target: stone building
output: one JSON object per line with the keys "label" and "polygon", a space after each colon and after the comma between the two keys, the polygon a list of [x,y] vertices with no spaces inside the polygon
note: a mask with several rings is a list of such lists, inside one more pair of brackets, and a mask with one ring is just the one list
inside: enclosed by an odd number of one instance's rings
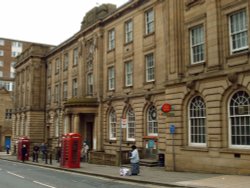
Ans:
{"label": "stone building", "polygon": [[11,144],[12,128],[12,117],[13,103],[13,99],[10,93],[6,88],[2,87],[1,89],[0,87],[0,96],[1,100],[0,107],[0,145],[0,151],[5,151],[6,147],[9,146],[10,148]]}
{"label": "stone building", "polygon": [[[91,147],[90,162],[104,164],[117,165],[119,161],[126,162],[128,150],[135,143],[140,151],[142,159],[153,159],[157,160],[160,155],[164,157],[165,166],[166,170],[215,172],[220,173],[250,174],[250,153],[249,54],[249,13],[250,3],[246,0],[133,0],[116,9],[113,5],[107,4],[94,8],[84,17],[81,28],[76,34],[52,50],[45,46],[35,48],[47,53],[36,56],[24,53],[17,65],[18,78],[17,76],[16,117],[13,126],[17,138],[22,130],[27,126],[27,131],[23,133],[33,139],[40,138],[33,142],[46,141],[52,150],[60,145],[61,135],[70,132],[78,132]],[[34,68],[24,74],[21,70],[30,70],[25,68],[28,64],[32,64]],[[163,104],[171,106],[166,114],[162,112]],[[30,81],[26,80],[24,75],[29,75]]]}

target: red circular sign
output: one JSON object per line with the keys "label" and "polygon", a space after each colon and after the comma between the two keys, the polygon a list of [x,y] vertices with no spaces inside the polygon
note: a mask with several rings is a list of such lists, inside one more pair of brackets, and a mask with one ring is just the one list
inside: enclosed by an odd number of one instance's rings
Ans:
{"label": "red circular sign", "polygon": [[165,112],[166,113],[171,111],[171,105],[167,103],[164,103],[161,108],[162,112]]}

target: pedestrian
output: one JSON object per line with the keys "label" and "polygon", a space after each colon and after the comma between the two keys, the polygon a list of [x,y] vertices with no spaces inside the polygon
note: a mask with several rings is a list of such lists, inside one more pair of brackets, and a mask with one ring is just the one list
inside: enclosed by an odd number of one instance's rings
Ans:
{"label": "pedestrian", "polygon": [[22,161],[23,163],[28,155],[28,153],[26,145],[23,145],[21,151],[22,157]]}
{"label": "pedestrian", "polygon": [[81,150],[82,156],[82,161],[87,162],[88,162],[88,155],[89,147],[87,143],[85,141],[83,144],[82,152]]}
{"label": "pedestrian", "polygon": [[6,147],[6,153],[9,154],[10,146],[8,144]]}
{"label": "pedestrian", "polygon": [[37,145],[34,145],[33,150],[33,162],[38,162],[39,148]]}
{"label": "pedestrian", "polygon": [[57,154],[56,159],[57,157],[57,162],[60,162],[61,156],[61,147],[58,147],[57,150]]}
{"label": "pedestrian", "polygon": [[40,147],[40,149],[42,153],[42,160],[44,161],[47,156],[46,157],[47,153],[47,147],[45,143],[42,143]]}
{"label": "pedestrian", "polygon": [[131,174],[129,175],[138,175],[140,173],[139,162],[140,158],[139,160],[139,154],[136,146],[134,145],[130,148],[132,148],[131,154],[129,158],[130,158],[131,168]]}

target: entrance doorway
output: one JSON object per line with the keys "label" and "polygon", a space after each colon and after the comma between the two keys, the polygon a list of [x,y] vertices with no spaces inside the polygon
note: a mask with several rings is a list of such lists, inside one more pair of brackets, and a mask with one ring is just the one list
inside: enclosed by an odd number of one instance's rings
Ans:
{"label": "entrance doorway", "polygon": [[7,148],[7,145],[11,150],[10,146],[11,148],[11,137],[10,136],[6,136],[5,139],[5,148]]}
{"label": "entrance doorway", "polygon": [[89,146],[90,151],[92,148],[93,150],[93,122],[87,122],[86,125],[86,135],[84,136],[86,136],[85,140]]}

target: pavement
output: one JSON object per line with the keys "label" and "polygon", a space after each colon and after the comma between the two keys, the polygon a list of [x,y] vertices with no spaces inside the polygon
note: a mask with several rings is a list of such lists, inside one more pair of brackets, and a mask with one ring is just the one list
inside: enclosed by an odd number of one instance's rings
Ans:
{"label": "pavement", "polygon": [[[81,163],[80,168],[62,168],[56,160],[52,160],[52,164],[45,164],[45,162],[41,160],[37,163],[33,162],[30,158],[30,160],[24,162],[29,165],[34,165],[61,170],[102,177],[124,181],[162,186],[173,187],[199,188],[250,188],[250,176],[236,175],[214,174],[202,173],[180,172],[173,172],[165,171],[165,167],[150,167],[140,166],[140,174],[137,176],[120,176],[119,171],[121,167],[115,166],[99,165],[95,164],[91,164],[84,162]],[[16,156],[6,154],[5,152],[0,152],[0,159],[12,161],[17,162],[22,162],[18,161]]]}

